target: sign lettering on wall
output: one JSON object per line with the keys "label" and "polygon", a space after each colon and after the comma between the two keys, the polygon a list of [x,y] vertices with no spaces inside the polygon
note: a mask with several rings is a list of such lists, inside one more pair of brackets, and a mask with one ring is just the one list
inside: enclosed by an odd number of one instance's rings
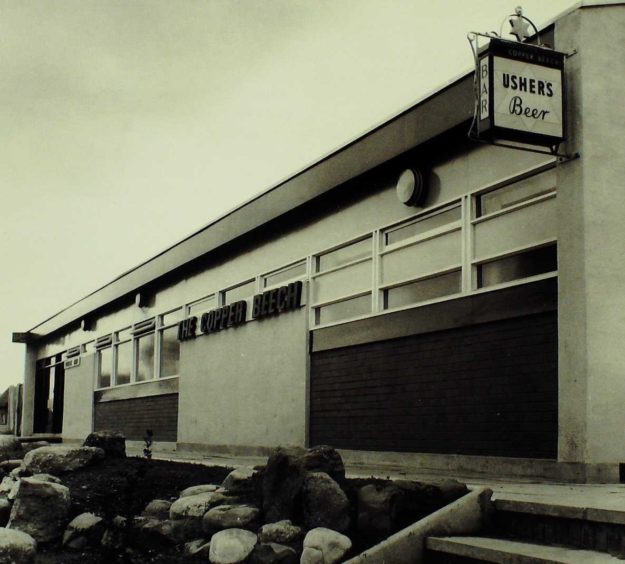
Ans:
{"label": "sign lettering on wall", "polygon": [[563,118],[563,80],[564,54],[546,48],[496,39],[492,39],[479,60],[477,72],[479,89],[478,104],[478,137],[487,140],[509,140],[541,145],[556,145],[564,139]]}
{"label": "sign lettering on wall", "polygon": [[[178,325],[178,341],[185,341],[196,338],[199,334],[209,334],[243,324],[247,321],[248,304],[245,299],[204,313],[201,317],[193,316],[181,321]],[[259,319],[283,313],[301,307],[303,284],[300,280],[299,281],[255,295],[252,299],[251,319]]]}

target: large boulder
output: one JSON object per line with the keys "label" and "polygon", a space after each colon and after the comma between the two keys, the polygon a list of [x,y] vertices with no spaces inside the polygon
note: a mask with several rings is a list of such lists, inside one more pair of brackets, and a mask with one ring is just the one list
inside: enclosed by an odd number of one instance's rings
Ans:
{"label": "large boulder", "polygon": [[363,487],[358,490],[358,530],[361,532],[374,538],[380,538],[388,536],[393,530],[397,519],[398,505],[402,498],[402,492],[397,486],[390,484],[369,484]]}
{"label": "large boulder", "polygon": [[251,564],[298,564],[299,560],[296,552],[293,548],[283,545],[275,543],[268,543],[266,544],[257,544],[252,553],[249,560]]}
{"label": "large boulder", "polygon": [[272,522],[284,520],[297,520],[299,509],[299,499],[306,471],[297,463],[301,452],[297,451],[278,448],[269,457],[262,478],[262,490],[263,510],[266,522]]}
{"label": "large boulder", "polygon": [[191,486],[181,491],[179,495],[180,498],[186,497],[202,493],[212,493],[220,489],[220,486],[212,484],[202,484],[200,485]]}
{"label": "large boulder", "polygon": [[29,452],[24,458],[24,464],[27,470],[34,474],[37,473],[46,473],[58,475],[78,469],[93,463],[104,458],[105,454],[101,448],[91,447],[51,446],[47,447],[42,447]]}
{"label": "large boulder", "polygon": [[258,473],[253,468],[247,467],[239,467],[232,471],[224,480],[221,486],[230,492],[237,494],[243,494],[252,492],[254,489],[254,480]]}
{"label": "large boulder", "polygon": [[345,479],[345,468],[342,458],[338,452],[332,447],[324,445],[319,445],[309,449],[300,457],[299,461],[304,470],[311,472],[323,472],[329,475],[332,479],[342,485]]}
{"label": "large boulder", "polygon": [[23,458],[24,454],[21,442],[16,437],[8,435],[0,435],[0,461],[4,461]]}
{"label": "large boulder", "polygon": [[171,520],[174,520],[190,518],[196,518],[201,519],[211,506],[211,502],[216,493],[207,492],[180,498],[172,503],[169,512],[169,516]]}
{"label": "large boulder", "polygon": [[26,442],[22,444],[23,453],[24,455],[29,452],[36,449],[46,446],[51,446],[49,442],[47,441],[34,441],[32,442]]}
{"label": "large boulder", "polygon": [[341,488],[330,476],[322,472],[313,472],[306,476],[302,492],[303,496],[302,500],[304,525],[309,529],[323,527],[341,532],[347,531],[350,524],[350,507],[348,498]]}
{"label": "large boulder", "polygon": [[300,561],[301,564],[334,564],[341,561],[351,548],[352,544],[349,538],[333,530],[325,528],[315,528],[308,532],[304,540],[304,549]]}
{"label": "large boulder", "polygon": [[217,533],[212,536],[210,544],[209,557],[210,562],[214,564],[236,564],[245,562],[252,552],[256,544],[257,540],[256,534],[242,529],[232,528]]}
{"label": "large boulder", "polygon": [[258,524],[259,512],[257,508],[245,505],[222,505],[209,509],[205,514],[202,521],[202,528],[205,533],[211,533],[218,530],[233,528],[237,528],[255,530]]}
{"label": "large boulder", "polygon": [[95,447],[100,448],[104,451],[106,456],[116,458],[126,458],[125,437],[122,433],[111,431],[98,431],[89,434],[83,444],[84,447]]}
{"label": "large boulder", "polygon": [[154,519],[164,520],[168,519],[172,502],[165,500],[159,499],[155,499],[150,502],[145,508],[142,513],[142,517],[143,516]]}
{"label": "large boulder", "polygon": [[35,539],[26,533],[16,530],[0,528],[0,562],[15,564],[34,564],[37,547]]}
{"label": "large boulder", "polygon": [[69,548],[80,550],[90,546],[99,546],[106,527],[102,518],[92,513],[82,513],[73,519],[68,525],[63,536],[63,545]]}
{"label": "large boulder", "polygon": [[264,543],[275,543],[283,545],[294,546],[301,543],[304,533],[302,528],[294,525],[288,520],[284,520],[279,522],[269,523],[264,525],[259,529],[258,534],[259,542]]}
{"label": "large boulder", "polygon": [[62,485],[40,481],[30,478],[23,478],[20,482],[7,527],[13,529],[17,529],[30,535],[39,542],[47,542],[62,536],[68,521],[68,514],[70,506],[70,496],[69,489]]}

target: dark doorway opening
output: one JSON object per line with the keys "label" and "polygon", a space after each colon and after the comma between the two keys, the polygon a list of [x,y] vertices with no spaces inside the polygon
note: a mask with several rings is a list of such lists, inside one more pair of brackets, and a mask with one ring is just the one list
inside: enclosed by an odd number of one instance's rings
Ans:
{"label": "dark doorway opening", "polygon": [[35,378],[34,410],[33,433],[62,433],[64,386],[64,367],[61,354],[39,361],[38,360]]}

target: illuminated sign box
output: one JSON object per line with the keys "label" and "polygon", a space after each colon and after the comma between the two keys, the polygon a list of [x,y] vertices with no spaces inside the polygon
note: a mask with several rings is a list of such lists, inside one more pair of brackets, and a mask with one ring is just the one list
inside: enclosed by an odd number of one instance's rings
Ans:
{"label": "illuminated sign box", "polygon": [[565,54],[542,47],[497,39],[491,39],[490,43],[480,55],[477,68],[479,89],[478,126],[478,138],[491,141],[507,140],[539,145],[555,146],[564,139],[563,122],[563,71]]}

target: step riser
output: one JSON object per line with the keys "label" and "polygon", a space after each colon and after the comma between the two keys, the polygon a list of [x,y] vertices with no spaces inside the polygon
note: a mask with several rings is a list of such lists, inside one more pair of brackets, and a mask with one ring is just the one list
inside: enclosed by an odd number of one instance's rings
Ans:
{"label": "step riser", "polygon": [[488,534],[496,537],[523,540],[544,544],[567,546],[571,547],[615,554],[622,550],[625,537],[625,525],[603,523],[559,517],[501,511],[496,511]]}

